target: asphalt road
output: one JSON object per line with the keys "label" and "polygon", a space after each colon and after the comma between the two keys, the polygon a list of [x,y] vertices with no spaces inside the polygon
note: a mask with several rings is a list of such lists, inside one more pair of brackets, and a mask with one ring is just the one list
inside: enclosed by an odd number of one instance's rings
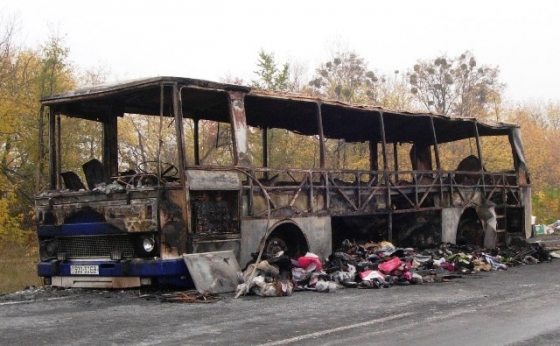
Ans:
{"label": "asphalt road", "polygon": [[149,295],[147,291],[131,290],[123,291],[33,290],[0,296],[0,345],[272,345],[497,345],[560,345],[560,259],[549,263],[511,268],[506,271],[473,274],[445,283],[433,283],[415,286],[397,286],[380,290],[346,289],[330,293],[298,292],[289,297],[265,298],[250,296],[234,299],[232,295],[223,295],[217,303],[162,303],[158,295]]}

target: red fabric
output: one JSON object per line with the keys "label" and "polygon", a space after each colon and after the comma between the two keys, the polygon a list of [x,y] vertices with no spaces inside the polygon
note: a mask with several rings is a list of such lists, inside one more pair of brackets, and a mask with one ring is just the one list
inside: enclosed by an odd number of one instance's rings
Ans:
{"label": "red fabric", "polygon": [[387,261],[380,264],[379,263],[378,269],[383,272],[383,273],[388,274],[399,267],[402,263],[402,261],[397,257],[395,257],[390,260]]}
{"label": "red fabric", "polygon": [[366,277],[371,273],[374,271],[372,270],[365,270],[367,271],[360,272],[359,275],[362,280]]}
{"label": "red fabric", "polygon": [[448,271],[453,272],[456,270],[455,265],[453,263],[445,262],[441,264],[441,267],[448,270]]}
{"label": "red fabric", "polygon": [[404,272],[401,276],[401,279],[406,279],[404,280],[411,281],[412,279],[412,273],[410,271],[406,271],[408,272]]}
{"label": "red fabric", "polygon": [[366,280],[379,279],[385,280],[385,275],[379,271],[375,270],[367,270],[363,272],[358,273],[360,274],[359,275],[362,280]]}
{"label": "red fabric", "polygon": [[316,265],[316,270],[322,270],[322,264],[318,257],[314,257],[303,256],[298,258],[298,265],[302,268],[307,268],[311,263],[315,263]]}

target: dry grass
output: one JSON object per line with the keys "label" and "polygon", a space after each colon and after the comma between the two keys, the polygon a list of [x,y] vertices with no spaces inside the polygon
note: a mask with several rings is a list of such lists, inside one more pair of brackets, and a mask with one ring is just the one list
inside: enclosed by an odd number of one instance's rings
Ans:
{"label": "dry grass", "polygon": [[28,286],[41,286],[42,282],[37,275],[36,266],[39,260],[38,251],[36,246],[10,244],[0,248],[0,294],[3,293],[18,291]]}

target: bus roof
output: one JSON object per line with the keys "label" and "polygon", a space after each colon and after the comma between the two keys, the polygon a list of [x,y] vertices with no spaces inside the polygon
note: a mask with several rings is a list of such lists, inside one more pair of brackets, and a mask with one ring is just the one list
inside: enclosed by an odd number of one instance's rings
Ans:
{"label": "bus roof", "polygon": [[[229,101],[227,92],[240,92],[246,94],[244,99],[247,124],[254,127],[287,129],[303,135],[317,135],[317,105],[320,101],[324,136],[328,138],[344,139],[349,142],[381,141],[380,117],[382,113],[385,138],[387,142],[433,142],[432,120],[436,132],[437,142],[441,143],[476,137],[476,131],[481,136],[506,135],[519,126],[513,124],[480,122],[473,118],[460,118],[425,112],[411,112],[364,105],[353,105],[338,101],[294,94],[257,90],[249,87],[188,78],[165,76],[139,79],[110,84],[97,85],[46,97],[41,100],[42,104],[50,107],[51,111],[73,117],[102,120],[108,117],[121,116],[126,113],[136,114],[159,115],[164,108],[164,115],[170,116],[172,107],[172,94],[166,88],[175,85],[182,90],[182,109],[184,117],[229,122]],[[160,103],[162,92],[164,86],[164,104],[162,108]]]}

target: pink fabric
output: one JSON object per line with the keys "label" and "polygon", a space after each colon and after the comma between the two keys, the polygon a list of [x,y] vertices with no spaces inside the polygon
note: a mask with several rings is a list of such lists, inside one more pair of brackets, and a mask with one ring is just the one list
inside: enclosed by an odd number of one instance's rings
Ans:
{"label": "pink fabric", "polygon": [[316,257],[303,256],[298,258],[298,265],[302,268],[307,268],[311,263],[315,263],[316,267],[316,270],[322,270],[322,264],[320,260]]}
{"label": "pink fabric", "polygon": [[367,271],[360,272],[359,275],[362,280],[374,271],[372,270],[365,270]]}
{"label": "pink fabric", "polygon": [[397,257],[395,257],[390,260],[383,263],[379,264],[378,269],[383,272],[383,273],[388,274],[399,267],[403,262]]}
{"label": "pink fabric", "polygon": [[361,279],[363,280],[367,280],[380,279],[385,280],[385,276],[381,272],[374,270],[366,270],[366,271],[359,273]]}

